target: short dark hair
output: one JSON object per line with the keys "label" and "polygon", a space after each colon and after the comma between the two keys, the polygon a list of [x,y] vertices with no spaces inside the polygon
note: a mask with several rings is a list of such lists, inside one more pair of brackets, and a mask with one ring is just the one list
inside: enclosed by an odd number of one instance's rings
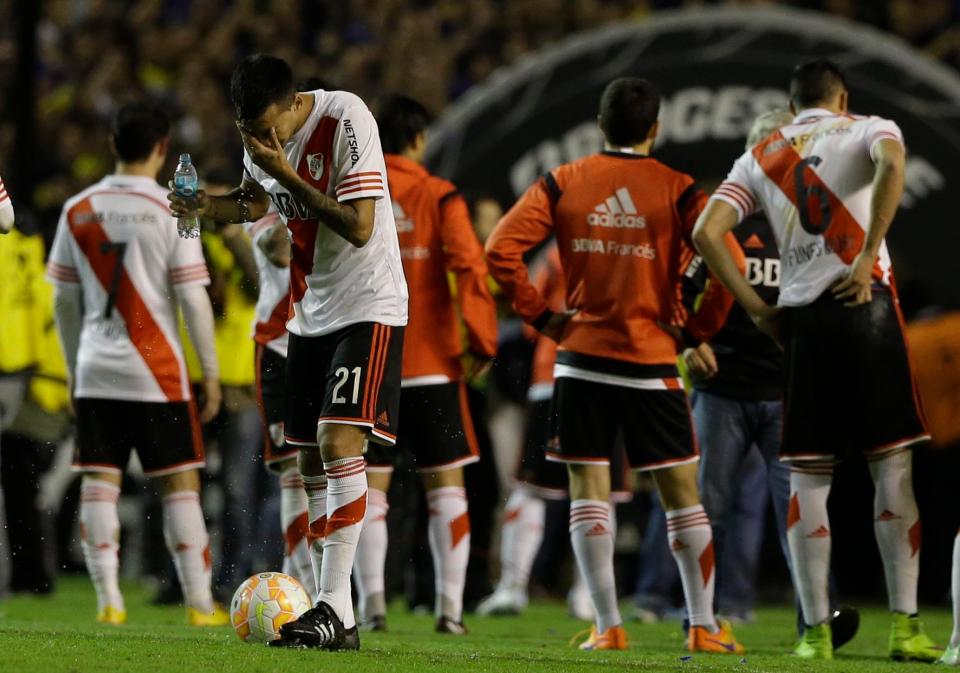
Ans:
{"label": "short dark hair", "polygon": [[114,148],[119,159],[130,164],[148,159],[156,144],[170,135],[170,121],[164,111],[152,103],[139,101],[125,104],[117,111],[113,121],[111,130]]}
{"label": "short dark hair", "polygon": [[393,94],[385,97],[375,105],[377,111],[376,118],[379,129],[382,149],[384,153],[399,154],[413,144],[420,133],[424,132],[432,120],[431,114],[421,103],[409,97],[397,94]]}
{"label": "short dark hair", "polygon": [[659,112],[661,96],[657,87],[650,81],[642,78],[626,77],[611,81],[604,90],[600,100],[599,119],[600,128],[609,144],[625,147],[641,143],[647,139],[650,129],[657,120]]}
{"label": "short dark hair", "polygon": [[295,94],[294,80],[292,70],[287,62],[280,58],[262,54],[254,54],[243,59],[234,69],[231,79],[230,92],[237,119],[244,121],[258,119],[271,104],[290,102]]}
{"label": "short dark hair", "polygon": [[838,65],[829,60],[822,58],[801,63],[794,68],[790,82],[789,94],[792,103],[798,108],[808,108],[829,100],[840,90],[846,90],[847,86],[845,77]]}

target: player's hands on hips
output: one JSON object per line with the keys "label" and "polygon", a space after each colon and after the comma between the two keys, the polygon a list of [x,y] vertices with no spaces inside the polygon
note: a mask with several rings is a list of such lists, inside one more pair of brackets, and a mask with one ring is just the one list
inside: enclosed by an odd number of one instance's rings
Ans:
{"label": "player's hands on hips", "polygon": [[875,255],[863,251],[856,257],[847,276],[834,284],[831,289],[835,299],[843,301],[845,307],[852,307],[871,302],[872,297],[871,287],[873,280],[872,274],[875,263]]}
{"label": "player's hands on hips", "polygon": [[687,370],[693,379],[705,380],[714,376],[718,371],[718,367],[715,355],[709,344],[702,343],[695,348],[687,348],[682,355]]}
{"label": "player's hands on hips", "polygon": [[576,309],[554,313],[540,331],[545,336],[559,343],[566,328],[571,319],[577,314]]}
{"label": "player's hands on hips", "polygon": [[205,190],[198,190],[196,194],[192,197],[183,197],[177,195],[172,182],[168,182],[169,192],[166,197],[170,203],[170,209],[172,214],[176,217],[202,217],[206,212],[209,205],[209,198]]}
{"label": "player's hands on hips", "polygon": [[200,419],[201,423],[206,424],[215,418],[218,414],[220,410],[222,402],[222,392],[219,380],[215,379],[205,379],[202,385],[203,395],[203,406],[200,412]]}
{"label": "player's hands on hips", "polygon": [[781,308],[776,306],[771,306],[767,305],[758,312],[754,313],[750,316],[754,323],[760,331],[773,339],[781,348],[780,333]]}
{"label": "player's hands on hips", "polygon": [[279,141],[275,129],[271,128],[269,142],[265,143],[256,137],[248,133],[239,121],[236,123],[246,150],[254,164],[282,183],[284,179],[296,174],[287,158],[283,147]]}

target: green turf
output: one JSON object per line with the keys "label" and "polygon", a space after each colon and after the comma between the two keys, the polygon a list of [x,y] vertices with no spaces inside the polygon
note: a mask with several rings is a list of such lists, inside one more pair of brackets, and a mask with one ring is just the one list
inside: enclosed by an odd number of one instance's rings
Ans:
{"label": "green turf", "polygon": [[[313,651],[282,651],[241,643],[229,628],[201,631],[184,626],[182,610],[149,606],[145,592],[133,586],[126,587],[130,623],[123,627],[102,627],[93,622],[94,594],[86,580],[66,579],[52,598],[18,597],[0,605],[0,673],[139,673],[196,672],[265,673],[334,671],[341,673],[363,671],[415,673],[463,671],[480,672],[532,671],[550,673],[624,670],[685,672],[734,671],[738,673],[812,671],[856,672],[925,671],[924,665],[895,664],[884,659],[888,616],[880,609],[864,610],[860,636],[838,654],[838,661],[809,664],[785,656],[791,645],[794,614],[789,608],[760,609],[756,625],[738,628],[738,634],[749,650],[746,658],[699,655],[687,659],[682,648],[683,637],[677,624],[642,625],[627,624],[632,646],[628,652],[582,653],[568,646],[568,638],[584,625],[567,617],[559,604],[536,604],[521,618],[470,618],[471,635],[461,638],[434,635],[432,619],[395,610],[389,615],[390,633],[364,636],[360,653],[329,653]],[[927,610],[923,616],[931,635],[941,642],[950,635],[950,615],[944,610]]]}

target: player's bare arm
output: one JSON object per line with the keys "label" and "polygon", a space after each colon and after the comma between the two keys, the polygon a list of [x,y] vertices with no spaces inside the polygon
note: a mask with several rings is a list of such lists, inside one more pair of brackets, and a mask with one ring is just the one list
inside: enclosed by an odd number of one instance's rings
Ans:
{"label": "player's bare arm", "polygon": [[301,178],[290,164],[274,129],[271,130],[269,143],[265,143],[249,133],[239,121],[237,125],[252,161],[259,167],[277,180],[291,194],[294,199],[306,207],[321,222],[356,247],[363,247],[369,240],[373,232],[375,205],[374,199],[358,199],[342,203],[318,190]]}
{"label": "player's bare arm", "polygon": [[844,306],[852,307],[871,301],[872,274],[880,247],[894,219],[903,191],[905,176],[905,152],[902,144],[893,140],[881,140],[877,145],[875,151],[875,168],[873,184],[873,199],[871,204],[870,221],[863,249],[853,262],[848,276],[840,281],[832,287],[833,296],[839,300],[846,300]]}
{"label": "player's bare arm", "polygon": [[698,250],[714,273],[750,315],[760,330],[777,340],[779,332],[777,322],[779,311],[777,307],[767,305],[744,277],[740,270],[724,239],[738,225],[738,216],[736,210],[728,204],[718,199],[711,199],[699,217],[693,233],[693,240]]}
{"label": "player's bare arm", "polygon": [[204,217],[219,223],[242,223],[259,219],[265,215],[270,205],[269,197],[257,182],[245,177],[240,186],[222,195],[214,196],[207,194],[205,190],[199,190],[194,198],[184,198],[179,196],[171,189],[167,196],[172,214],[177,217],[186,217],[193,216]]}

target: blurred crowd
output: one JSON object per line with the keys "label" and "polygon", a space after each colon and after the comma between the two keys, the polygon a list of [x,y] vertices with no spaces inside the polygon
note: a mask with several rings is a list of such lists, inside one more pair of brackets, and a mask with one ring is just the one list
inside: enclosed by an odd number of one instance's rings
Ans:
{"label": "blurred crowd", "polygon": [[[64,199],[103,175],[110,168],[104,123],[124,98],[144,93],[163,102],[176,120],[175,151],[190,151],[203,172],[235,173],[241,149],[232,125],[226,89],[231,68],[244,54],[259,50],[273,53],[291,62],[300,77],[318,77],[366,97],[389,90],[401,90],[438,111],[497,69],[576,32],[627,19],[640,20],[658,10],[721,3],[702,0],[448,0],[182,0],[48,0],[42,3],[37,35],[36,148],[35,175],[15,182],[32,191],[33,205],[45,230],[50,228]],[[880,26],[952,65],[960,65],[960,30],[957,5],[951,0],[730,0],[725,4],[758,5],[782,4],[824,10]],[[12,107],[20,100],[12,92],[0,97],[0,176],[16,173],[17,167],[9,165],[14,134]],[[0,80],[12,88],[18,21],[0,21]],[[12,15],[17,1],[0,1],[1,14]],[[13,193],[24,207],[24,194]]]}

